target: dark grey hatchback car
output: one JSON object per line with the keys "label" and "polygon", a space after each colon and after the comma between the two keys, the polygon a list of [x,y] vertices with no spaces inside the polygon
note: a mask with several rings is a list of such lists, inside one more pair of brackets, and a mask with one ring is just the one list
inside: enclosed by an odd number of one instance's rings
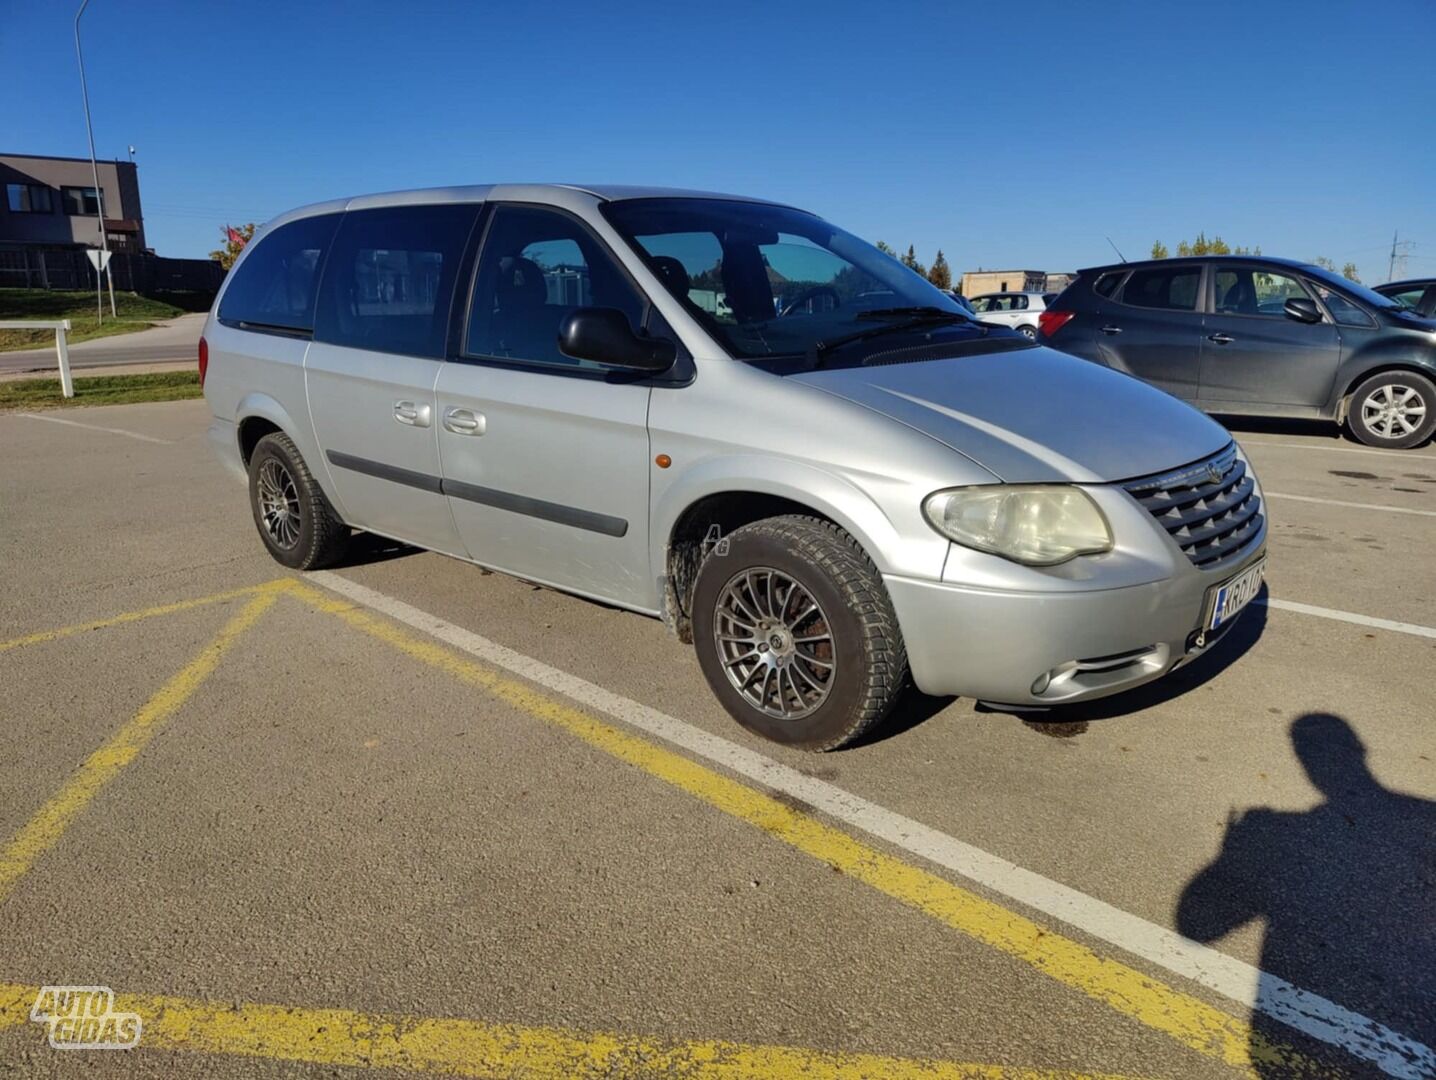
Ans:
{"label": "dark grey hatchback car", "polygon": [[1138,377],[1211,413],[1328,419],[1348,425],[1354,436],[1370,445],[1404,449],[1423,444],[1436,428],[1436,319],[1424,318],[1405,305],[1316,266],[1288,260],[1241,256],[1206,257],[1122,264],[1086,269],[1041,315],[1041,339],[1053,347]]}

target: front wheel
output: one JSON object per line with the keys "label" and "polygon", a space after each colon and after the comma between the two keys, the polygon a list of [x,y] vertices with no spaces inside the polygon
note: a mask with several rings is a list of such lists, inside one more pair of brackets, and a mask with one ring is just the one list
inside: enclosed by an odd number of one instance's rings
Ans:
{"label": "front wheel", "polygon": [[882,578],[857,543],[836,525],[815,518],[786,516],[763,520],[737,529],[703,563],[695,586],[693,604],[694,637],[700,665],[715,695],[742,726],[773,741],[815,751],[833,750],[855,740],[886,717],[907,681],[906,649]]}
{"label": "front wheel", "polygon": [[350,531],[334,511],[290,438],[282,433],[270,433],[259,440],[249,461],[249,486],[253,517],[262,540],[274,559],[289,568],[303,570],[322,568],[337,561],[347,547]]}
{"label": "front wheel", "polygon": [[1036,336],[1036,328],[1029,325],[1024,325],[1017,328],[1021,333],[1030,340],[1035,340]]}
{"label": "front wheel", "polygon": [[1426,377],[1411,371],[1390,371],[1376,374],[1357,387],[1350,404],[1348,423],[1353,435],[1367,445],[1402,449],[1413,448],[1425,442],[1436,428],[1436,386]]}

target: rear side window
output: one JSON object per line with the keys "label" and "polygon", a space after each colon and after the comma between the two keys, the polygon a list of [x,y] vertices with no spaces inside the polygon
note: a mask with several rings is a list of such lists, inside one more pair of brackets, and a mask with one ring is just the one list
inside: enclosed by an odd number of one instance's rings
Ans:
{"label": "rear side window", "polygon": [[1133,271],[1122,292],[1121,301],[1126,304],[1139,307],[1189,311],[1195,311],[1201,274],[1200,267],[1163,267]]}
{"label": "rear side window", "polygon": [[449,314],[456,275],[478,208],[478,204],[446,204],[351,211],[345,215],[325,265],[315,323],[315,339],[330,344],[423,357],[442,358],[445,353]]}
{"label": "rear side window", "polygon": [[1093,292],[1104,298],[1111,298],[1122,279],[1124,271],[1103,273],[1093,285]]}
{"label": "rear side window", "polygon": [[226,324],[246,323],[256,328],[309,332],[314,326],[316,288],[324,256],[338,226],[340,215],[332,214],[301,219],[284,225],[262,236],[234,272],[220,303],[219,319]]}

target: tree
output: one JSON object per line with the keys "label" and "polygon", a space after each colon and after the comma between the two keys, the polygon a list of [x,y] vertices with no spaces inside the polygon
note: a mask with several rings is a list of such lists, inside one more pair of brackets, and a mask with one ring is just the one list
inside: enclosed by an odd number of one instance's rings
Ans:
{"label": "tree", "polygon": [[875,245],[879,251],[894,258],[898,257],[896,250],[889,246],[885,241],[879,240]]}
{"label": "tree", "polygon": [[1335,272],[1337,268],[1332,260],[1324,256],[1319,256],[1311,260],[1313,264],[1329,271]]}
{"label": "tree", "polygon": [[1360,279],[1356,265],[1348,260],[1343,266],[1340,273],[1349,280],[1355,283],[1360,283]]}
{"label": "tree", "polygon": [[927,270],[925,266],[916,258],[914,245],[910,245],[907,253],[901,258],[901,262],[920,275],[926,276]]}
{"label": "tree", "polygon": [[1159,239],[1152,244],[1150,257],[1155,260],[1169,258],[1169,253],[1167,248]]}
{"label": "tree", "polygon": [[948,291],[952,290],[952,281],[951,270],[942,250],[939,248],[934,262],[927,275],[929,282],[941,290]]}
{"label": "tree", "polygon": [[225,271],[229,271],[256,231],[256,225],[252,222],[236,228],[226,225],[220,229],[226,241],[223,248],[210,252],[210,258],[219,262]]}

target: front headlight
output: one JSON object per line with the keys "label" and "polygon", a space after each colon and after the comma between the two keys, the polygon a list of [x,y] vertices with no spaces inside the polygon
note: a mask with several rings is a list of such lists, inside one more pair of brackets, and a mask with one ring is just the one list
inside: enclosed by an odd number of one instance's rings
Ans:
{"label": "front headlight", "polygon": [[924,515],[938,532],[956,543],[1028,565],[1055,565],[1079,555],[1109,551],[1114,541],[1107,521],[1096,503],[1078,487],[1063,485],[990,485],[943,490],[926,497],[923,504]]}

